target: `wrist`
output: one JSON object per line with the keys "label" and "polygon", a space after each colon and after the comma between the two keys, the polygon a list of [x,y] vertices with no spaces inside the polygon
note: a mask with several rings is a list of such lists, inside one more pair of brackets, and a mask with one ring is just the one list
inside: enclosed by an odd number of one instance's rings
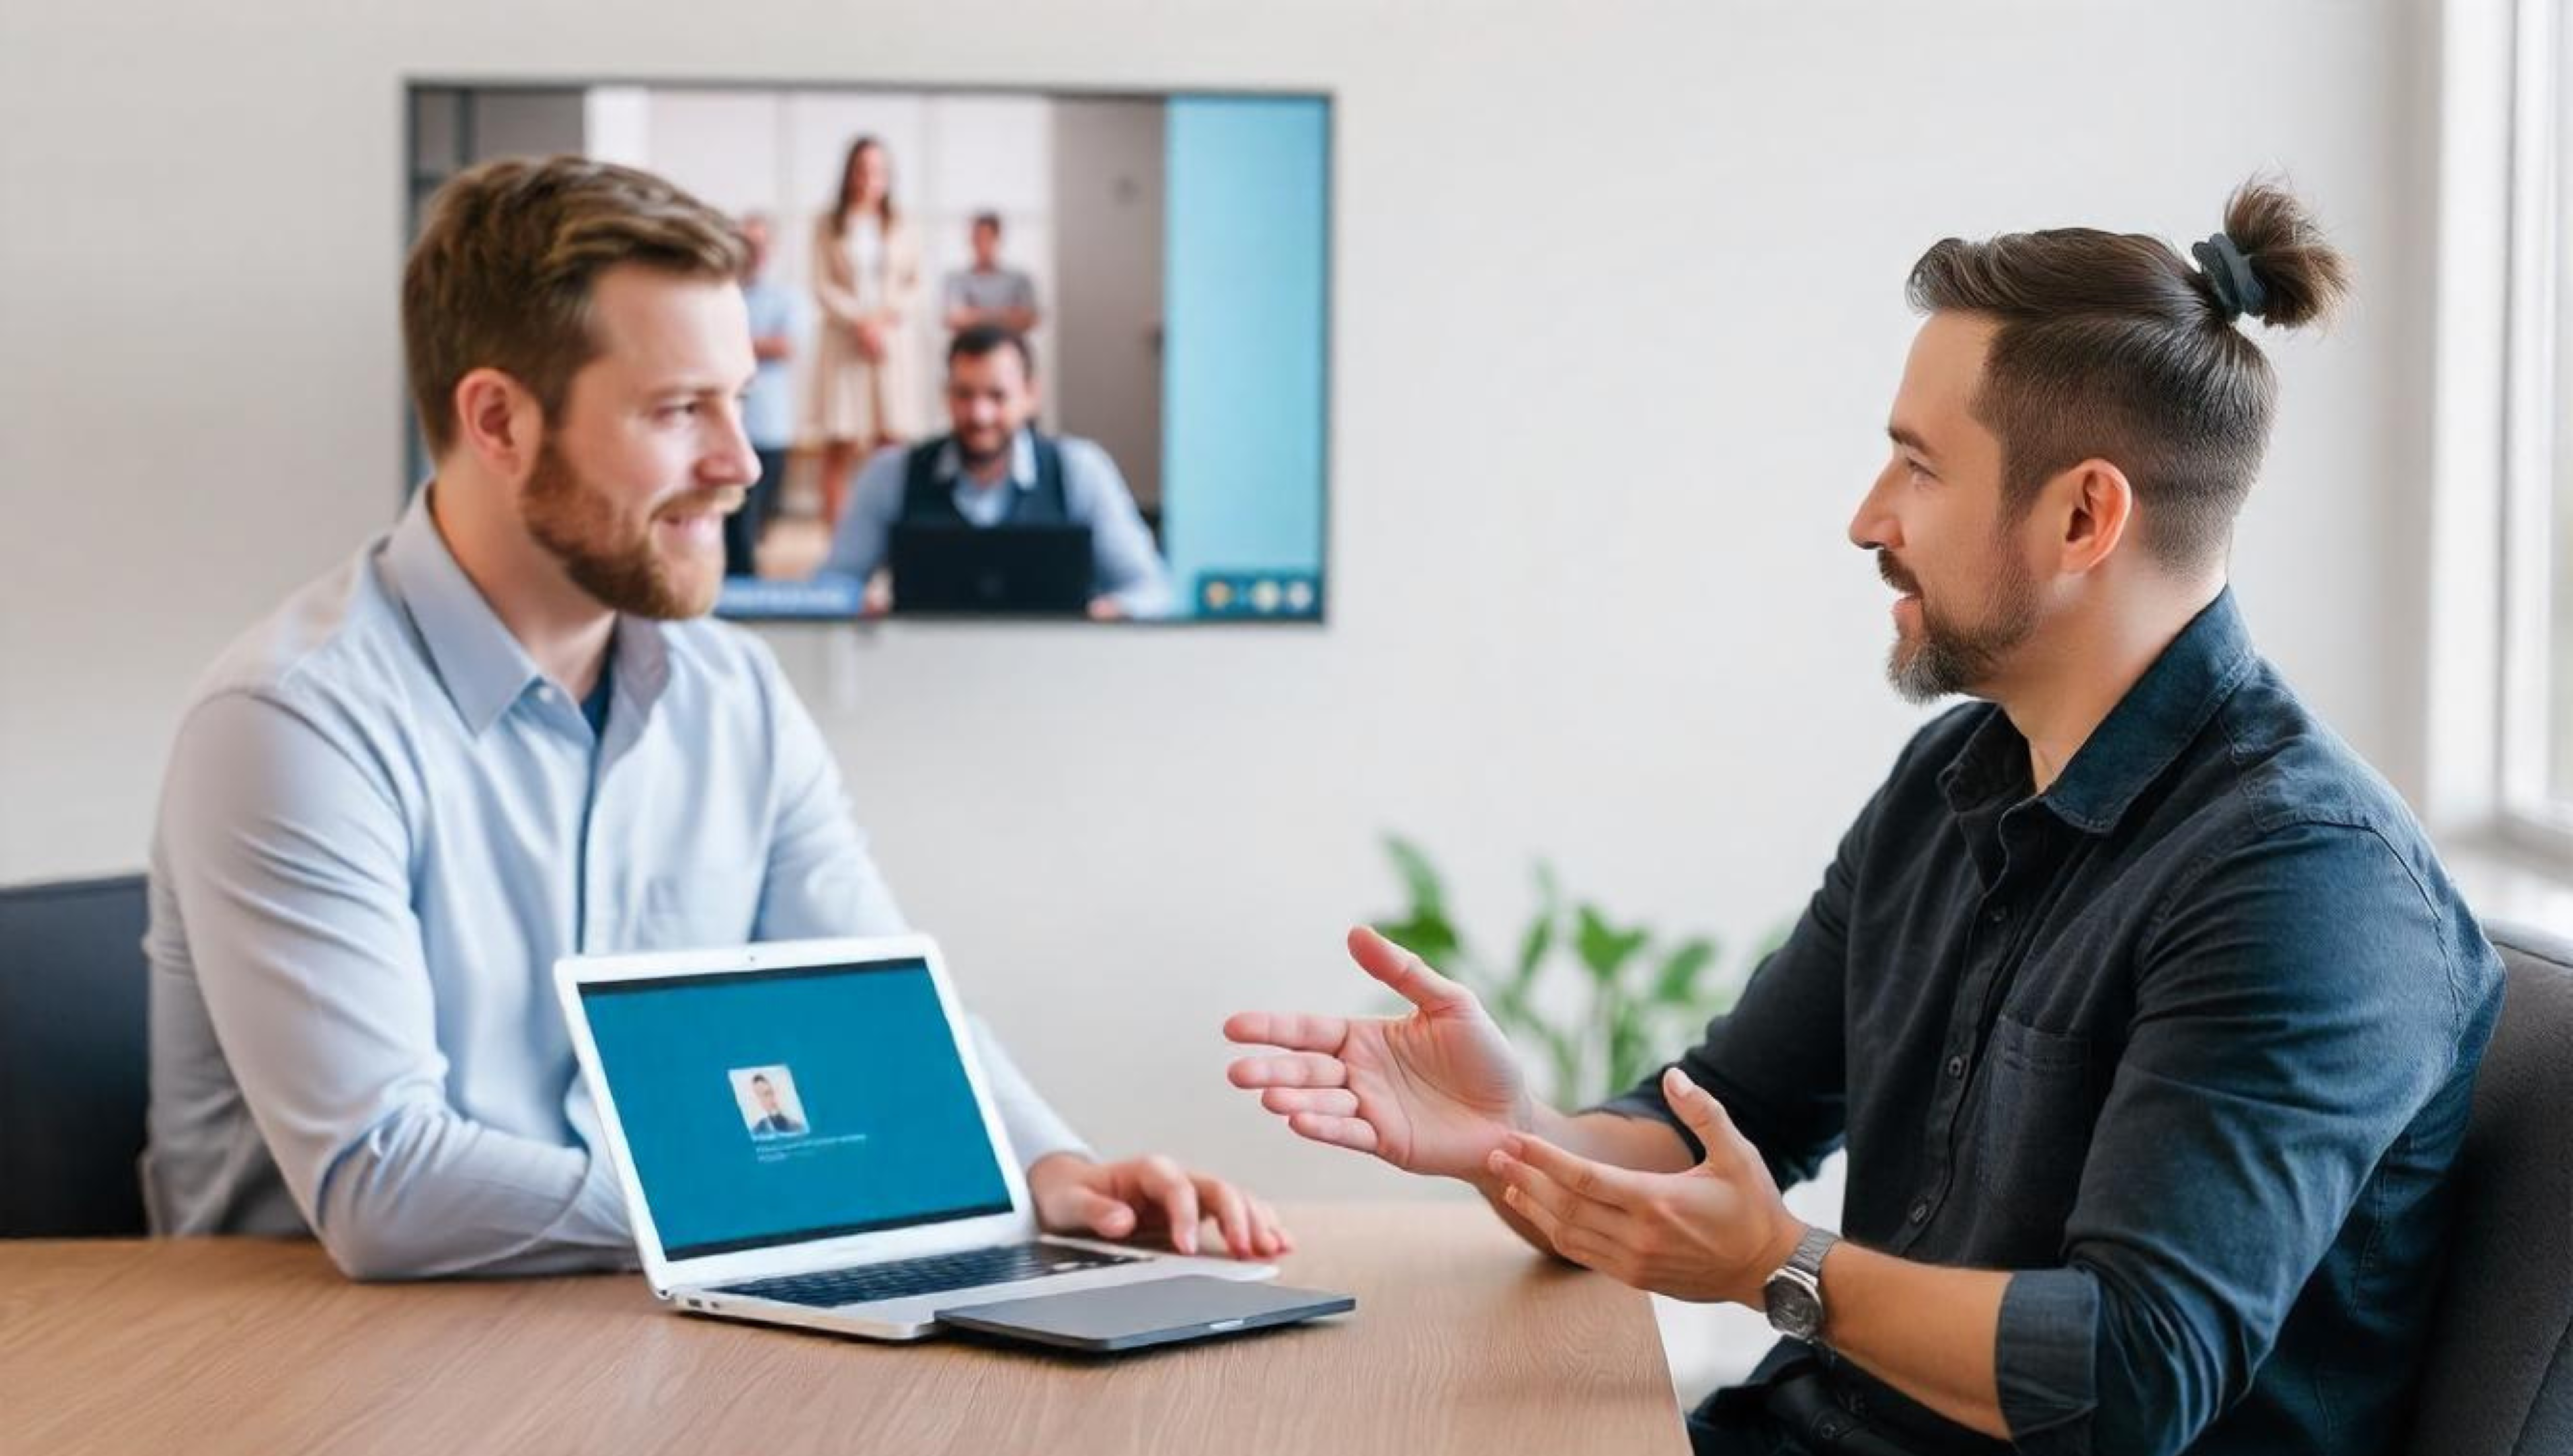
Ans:
{"label": "wrist", "polygon": [[1771,1327],[1782,1335],[1819,1345],[1828,1340],[1829,1302],[1822,1285],[1824,1264],[1839,1241],[1837,1233],[1807,1226],[1784,1258],[1773,1265],[1759,1287],[1759,1306]]}

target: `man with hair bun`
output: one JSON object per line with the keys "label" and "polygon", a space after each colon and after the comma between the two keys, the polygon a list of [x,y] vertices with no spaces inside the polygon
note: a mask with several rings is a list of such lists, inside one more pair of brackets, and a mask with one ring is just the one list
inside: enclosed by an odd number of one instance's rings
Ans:
{"label": "man with hair bun", "polygon": [[[2325,318],[2348,291],[2346,267],[2288,192],[2256,181],[2233,195],[2221,231],[2182,254],[2151,238],[2075,228],[1937,244],[1909,277],[1919,329],[1889,419],[1890,453],[1848,529],[1895,592],[1890,678],[1908,699],[1971,698],[1919,731],[1848,833],[1793,933],[1692,1050],[1627,1095],[1574,1114],[1539,1103],[1474,996],[1369,931],[1350,935],[1359,966],[1414,1004],[1399,1021],[1238,1015],[1226,1034],[1277,1051],[1238,1060],[1231,1075],[1301,1135],[1472,1184],[1535,1246],[1669,1296],[1759,1307],[1785,1336],[1744,1385],[1714,1393],[1688,1421],[1698,1452],[2374,1453],[2393,1449],[2422,1349],[2456,1157],[2503,985],[2500,964],[2404,804],[2258,656],[2226,577],[2232,524],[2257,474],[2277,403],[2274,373],[2241,319],[2289,329]],[[1778,1192],[1847,1147],[1845,1224],[1839,1235],[1800,1224]]]}

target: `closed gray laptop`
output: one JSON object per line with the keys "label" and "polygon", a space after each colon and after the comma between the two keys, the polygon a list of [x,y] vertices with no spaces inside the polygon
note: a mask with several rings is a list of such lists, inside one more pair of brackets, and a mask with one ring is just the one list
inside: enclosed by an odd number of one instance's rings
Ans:
{"label": "closed gray laptop", "polygon": [[1070,1350],[1109,1353],[1238,1333],[1346,1312],[1354,1308],[1354,1298],[1344,1294],[1192,1275],[1135,1284],[1088,1289],[938,1310],[936,1318],[947,1327]]}

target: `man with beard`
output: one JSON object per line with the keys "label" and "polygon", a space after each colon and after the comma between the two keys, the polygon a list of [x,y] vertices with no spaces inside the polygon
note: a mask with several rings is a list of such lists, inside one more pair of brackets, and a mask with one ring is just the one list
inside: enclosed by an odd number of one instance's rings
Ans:
{"label": "man with beard", "polygon": [[[1300,1135],[1473,1184],[1535,1246],[1671,1297],[1752,1305],[1786,1336],[1744,1386],[1715,1393],[1688,1422],[1698,1452],[2367,1453],[2391,1449],[2422,1346],[2455,1157],[2502,987],[2500,966],[2401,800],[2305,709],[2253,647],[2225,577],[2231,523],[2256,473],[2274,413],[2275,379],[2238,318],[2290,328],[2325,314],[2345,291],[2342,263],[2283,190],[2250,185],[2189,263],[2155,239],[2073,229],[1938,244],[1914,268],[1909,293],[1925,313],[1891,414],[1892,451],[1848,531],[1897,591],[1891,676],[1907,698],[1976,697],[1920,731],[1846,836],[1792,936],[1679,1062],[1606,1106],[1568,1115],[1531,1097],[1507,1045],[1472,994],[1370,932],[1350,937],[1359,965],[1414,1005],[1399,1021],[1244,1014],[1226,1034],[1278,1049],[1231,1070]],[[1846,1146],[1845,1237],[1799,1223],[1778,1192]]]}
{"label": "man with beard", "polygon": [[[722,579],[721,522],[758,475],[738,403],[755,370],[736,234],[720,216],[655,177],[561,157],[477,166],[440,190],[405,269],[403,312],[409,373],[436,471],[393,530],[290,600],[221,656],[182,718],[151,860],[152,1098],[144,1180],[153,1226],[163,1233],[316,1233],[346,1272],[361,1278],[561,1271],[631,1262],[628,1220],[548,980],[558,956],[898,932],[905,922],[865,850],[826,744],[762,643],[703,619]],[[1272,1213],[1236,1188],[1157,1156],[1098,1163],[977,1023],[978,1052],[1045,1227],[1117,1238],[1156,1234],[1193,1251],[1207,1217],[1235,1256],[1272,1256],[1288,1246]]]}
{"label": "man with beard", "polygon": [[1091,529],[1096,589],[1088,614],[1098,620],[1168,616],[1174,599],[1167,568],[1114,460],[1093,440],[1040,433],[1033,425],[1040,402],[1033,355],[1023,337],[997,326],[979,325],[960,332],[950,344],[946,392],[953,430],[945,436],[880,451],[863,467],[822,571],[866,580],[865,614],[880,615],[896,603],[876,575],[897,522],[996,527],[1019,525],[1086,525]]}

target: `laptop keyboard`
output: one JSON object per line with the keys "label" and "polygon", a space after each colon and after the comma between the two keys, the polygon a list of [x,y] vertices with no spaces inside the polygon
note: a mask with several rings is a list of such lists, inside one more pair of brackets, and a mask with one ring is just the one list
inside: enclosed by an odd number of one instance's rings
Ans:
{"label": "laptop keyboard", "polygon": [[906,1260],[758,1280],[720,1288],[717,1292],[745,1295],[812,1307],[824,1308],[1030,1279],[1138,1261],[1135,1257],[1042,1243],[995,1246]]}

